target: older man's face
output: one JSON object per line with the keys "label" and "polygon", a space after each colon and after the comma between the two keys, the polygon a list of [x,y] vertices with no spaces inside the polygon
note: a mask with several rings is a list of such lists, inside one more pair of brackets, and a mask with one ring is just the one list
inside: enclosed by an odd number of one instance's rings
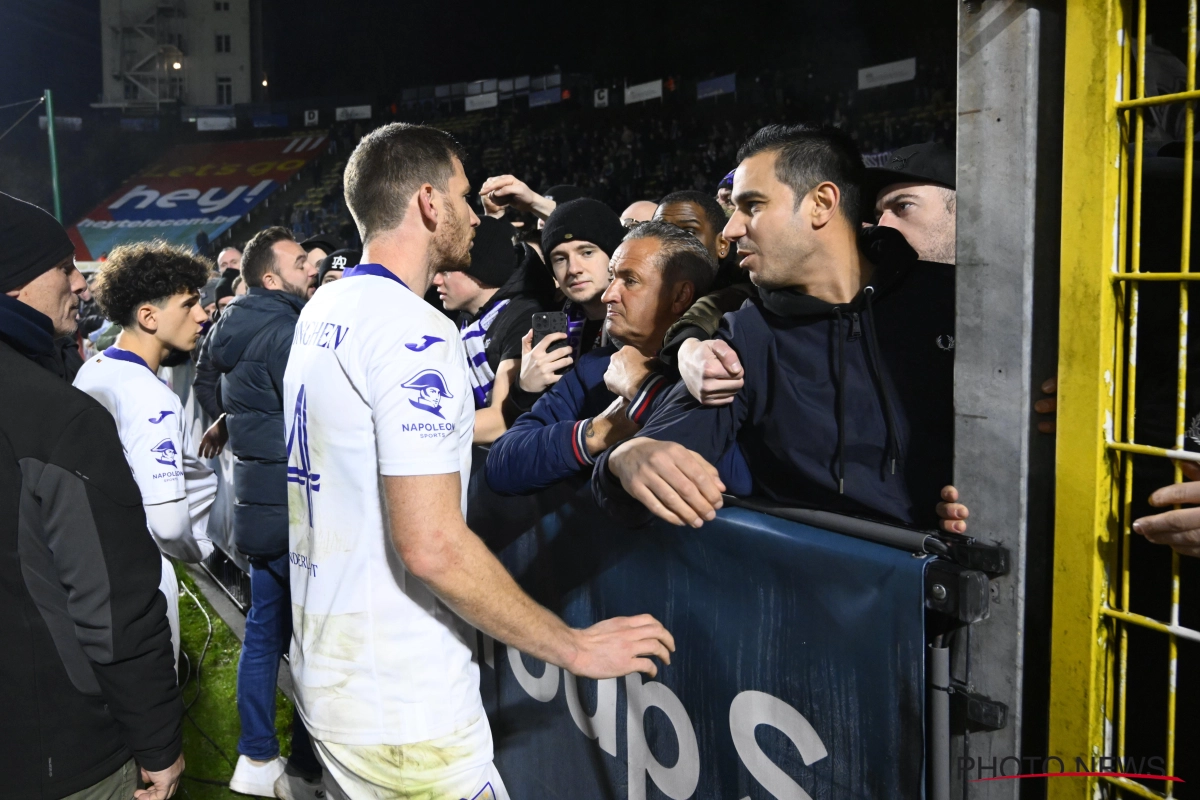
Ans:
{"label": "older man's face", "polygon": [[80,296],[87,288],[86,280],[76,268],[73,255],[18,289],[10,291],[9,295],[47,316],[53,324],[55,335],[59,337],[73,335],[77,328],[77,314],[80,302]]}
{"label": "older man's face", "polygon": [[930,183],[903,183],[885,187],[878,195],[876,209],[878,224],[898,230],[923,261],[948,264],[954,264],[956,259],[956,198],[954,190]]}
{"label": "older man's face", "polygon": [[235,248],[230,247],[221,251],[218,257],[218,263],[219,271],[223,273],[226,269],[235,269],[240,271],[241,265],[242,253]]}

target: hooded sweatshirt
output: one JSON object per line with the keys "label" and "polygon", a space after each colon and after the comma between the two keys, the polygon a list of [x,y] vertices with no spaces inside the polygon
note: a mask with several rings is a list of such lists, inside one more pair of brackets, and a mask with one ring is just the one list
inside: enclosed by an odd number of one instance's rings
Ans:
{"label": "hooded sweatshirt", "polygon": [[[745,370],[745,383],[729,406],[704,407],[679,383],[641,431],[640,436],[683,444],[714,464],[735,440],[741,446],[754,481],[754,494],[782,504],[814,508],[926,528],[936,526],[935,508],[941,487],[951,480],[953,444],[953,365],[955,292],[953,267],[918,261],[899,233],[885,227],[866,230],[859,244],[875,267],[869,283],[849,304],[831,304],[792,289],[764,290],[738,311],[725,315],[716,337],[730,343]],[[649,520],[649,512],[627,494],[608,469],[608,452],[604,453],[593,472],[593,493],[600,506],[631,525]]]}
{"label": "hooded sweatshirt", "polygon": [[305,300],[286,292],[252,287],[247,295],[236,298],[226,308],[204,342],[214,367],[221,373],[220,398],[226,418],[230,447],[235,458],[233,480],[235,496],[234,533],[236,547],[249,558],[274,559],[286,553],[288,545],[287,463],[283,401],[283,379],[298,318]]}

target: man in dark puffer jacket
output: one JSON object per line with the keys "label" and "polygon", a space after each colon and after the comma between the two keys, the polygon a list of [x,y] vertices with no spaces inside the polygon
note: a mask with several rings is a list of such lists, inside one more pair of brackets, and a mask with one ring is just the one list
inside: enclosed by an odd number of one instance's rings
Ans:
{"label": "man in dark puffer jacket", "polygon": [[273,226],[254,236],[243,251],[242,276],[250,288],[247,295],[235,298],[226,308],[206,340],[207,351],[221,376],[219,399],[224,414],[217,426],[224,425],[234,456],[234,538],[237,548],[250,559],[252,600],[238,672],[238,708],[241,719],[240,756],[230,787],[237,792],[272,797],[275,781],[318,781],[321,772],[298,714],[293,725],[293,755],[286,766],[279,756],[279,744],[275,734],[275,687],[279,660],[291,637],[291,612],[287,557],[288,544],[287,455],[282,401],[284,376],[296,323],[305,301],[315,291],[317,270],[306,262],[306,252],[287,229]]}

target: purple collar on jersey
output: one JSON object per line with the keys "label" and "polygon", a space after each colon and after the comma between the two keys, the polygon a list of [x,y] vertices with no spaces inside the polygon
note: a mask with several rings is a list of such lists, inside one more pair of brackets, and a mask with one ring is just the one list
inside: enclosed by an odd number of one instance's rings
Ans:
{"label": "purple collar on jersey", "polygon": [[387,278],[395,281],[407,289],[409,288],[401,279],[392,272],[380,264],[366,263],[368,264],[359,264],[344,271],[342,277],[343,279],[363,275],[372,275]]}
{"label": "purple collar on jersey", "polygon": [[119,348],[114,345],[109,347],[103,351],[103,355],[112,359],[124,361],[142,366],[149,370],[148,364],[139,356],[132,352]]}

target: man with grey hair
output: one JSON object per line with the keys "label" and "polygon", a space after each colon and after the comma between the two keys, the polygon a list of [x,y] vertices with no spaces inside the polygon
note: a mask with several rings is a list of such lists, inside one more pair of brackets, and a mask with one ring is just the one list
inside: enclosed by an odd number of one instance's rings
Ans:
{"label": "man with grey hair", "polygon": [[572,477],[588,478],[596,455],[637,433],[674,380],[655,359],[667,329],[708,289],[716,274],[717,264],[703,243],[689,233],[668,223],[651,221],[634,225],[614,252],[609,267],[611,281],[602,298],[607,308],[605,326],[611,344],[590,351],[493,445],[488,457],[486,475],[490,488],[501,494],[529,494]]}

